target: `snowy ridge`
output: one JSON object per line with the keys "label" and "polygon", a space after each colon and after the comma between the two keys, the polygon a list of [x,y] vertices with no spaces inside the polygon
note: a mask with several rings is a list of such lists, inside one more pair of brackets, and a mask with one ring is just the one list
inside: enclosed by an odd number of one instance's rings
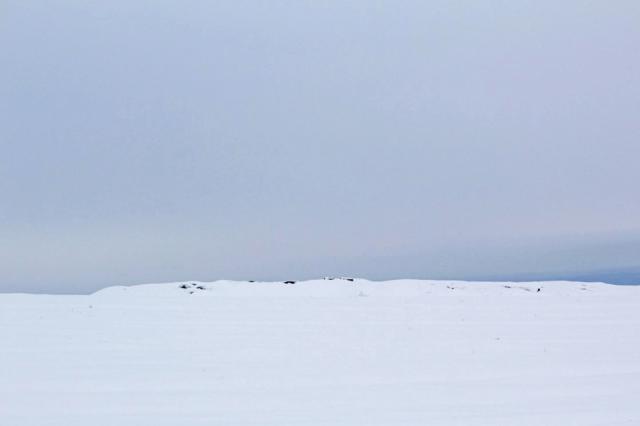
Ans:
{"label": "snowy ridge", "polygon": [[326,279],[291,283],[233,282],[183,282],[107,288],[86,296],[0,294],[0,417],[2,425],[78,425],[351,425],[640,425],[640,287],[571,282],[493,283],[406,280],[375,282],[359,279]]}
{"label": "snowy ridge", "polygon": [[342,292],[347,295],[350,289],[367,289],[373,291],[382,291],[392,289],[400,289],[403,294],[414,292],[422,294],[426,291],[463,290],[472,292],[503,289],[508,290],[520,290],[528,292],[540,292],[544,289],[553,293],[575,290],[586,291],[591,291],[602,288],[612,288],[612,284],[602,283],[563,281],[509,282],[497,282],[434,280],[423,280],[407,279],[383,281],[374,281],[358,278],[325,278],[323,279],[296,281],[244,281],[222,280],[211,282],[206,282],[194,280],[166,283],[154,283],[129,286],[112,286],[97,291],[92,295],[139,294],[156,295],[179,294],[199,294],[203,291],[230,291],[238,295],[261,297],[271,295],[283,295],[278,289],[287,288],[293,291],[295,285],[295,294],[299,293],[302,288],[317,295],[325,295]]}

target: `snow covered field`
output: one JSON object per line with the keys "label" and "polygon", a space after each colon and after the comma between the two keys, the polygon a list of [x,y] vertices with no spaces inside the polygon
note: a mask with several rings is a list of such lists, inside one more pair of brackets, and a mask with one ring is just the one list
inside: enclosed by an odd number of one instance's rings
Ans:
{"label": "snow covered field", "polygon": [[337,280],[302,281],[294,284],[221,282],[183,286],[179,283],[109,288],[89,296],[0,295],[0,422],[1,426],[59,426],[321,425],[640,425],[640,287],[560,282],[523,284],[414,281],[377,282]]}

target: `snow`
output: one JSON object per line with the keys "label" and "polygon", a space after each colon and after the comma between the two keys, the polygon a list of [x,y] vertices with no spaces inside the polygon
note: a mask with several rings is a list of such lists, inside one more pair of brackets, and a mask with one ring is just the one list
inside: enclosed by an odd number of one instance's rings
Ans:
{"label": "snow", "polygon": [[298,282],[294,284],[233,282],[160,284],[109,288],[87,296],[0,294],[0,422],[3,426],[194,425],[640,425],[640,287],[562,282],[528,283],[474,283],[401,280],[385,282],[339,279]]}

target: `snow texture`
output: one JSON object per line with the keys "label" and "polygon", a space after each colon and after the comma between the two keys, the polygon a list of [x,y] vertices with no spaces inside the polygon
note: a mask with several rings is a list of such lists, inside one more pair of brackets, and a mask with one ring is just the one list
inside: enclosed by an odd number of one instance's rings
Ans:
{"label": "snow texture", "polygon": [[329,279],[288,284],[243,282],[179,283],[109,288],[88,296],[0,294],[0,424],[6,426],[330,425],[640,425],[640,287],[562,282],[530,283],[482,283],[415,281],[370,282],[365,280]]}

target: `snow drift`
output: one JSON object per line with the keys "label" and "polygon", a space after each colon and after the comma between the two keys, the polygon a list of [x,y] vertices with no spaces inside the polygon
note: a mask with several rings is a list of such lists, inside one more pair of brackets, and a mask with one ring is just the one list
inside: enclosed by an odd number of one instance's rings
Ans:
{"label": "snow drift", "polygon": [[562,282],[532,283],[481,283],[410,281],[375,282],[337,279],[293,283],[193,282],[109,288],[88,296],[0,294],[0,424],[7,426],[194,425],[640,425],[640,287]]}

